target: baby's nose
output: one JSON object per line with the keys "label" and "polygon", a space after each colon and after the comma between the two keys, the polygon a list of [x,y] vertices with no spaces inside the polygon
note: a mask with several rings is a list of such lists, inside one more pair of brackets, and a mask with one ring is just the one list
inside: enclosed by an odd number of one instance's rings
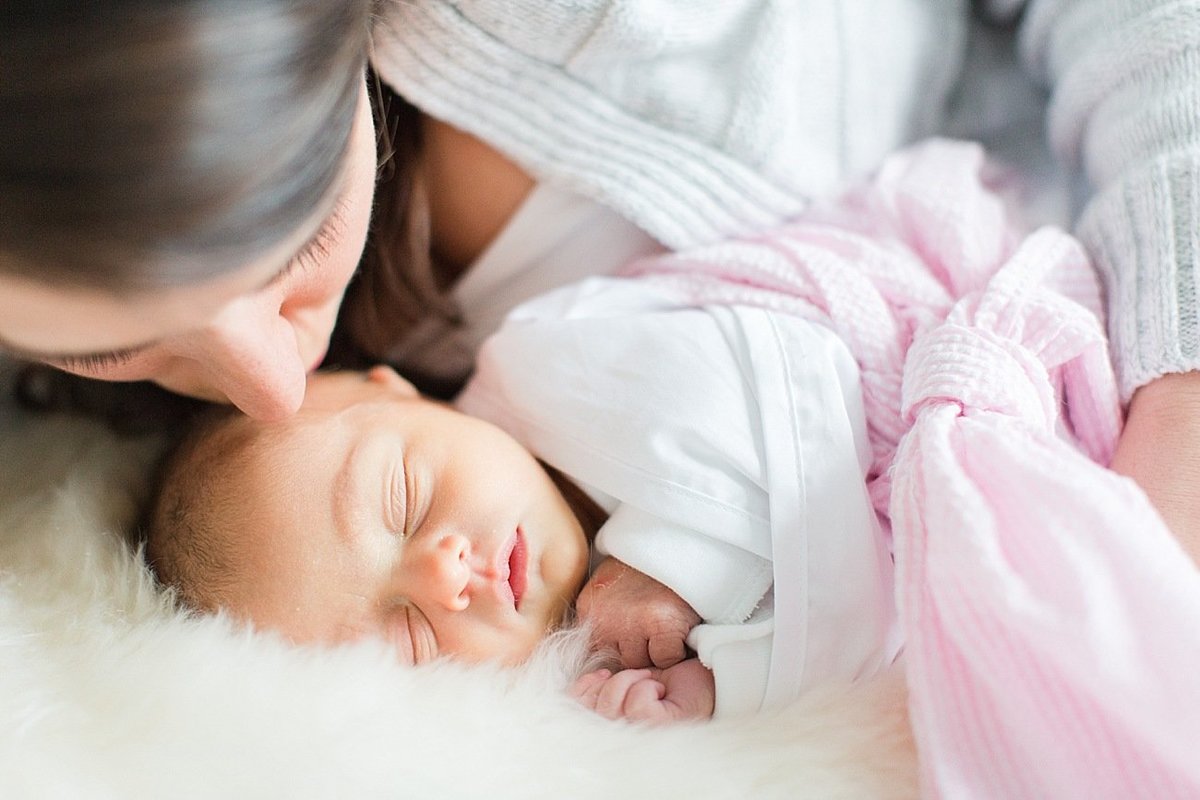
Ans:
{"label": "baby's nose", "polygon": [[431,599],[451,611],[465,610],[470,604],[469,590],[471,570],[469,561],[470,551],[470,542],[464,537],[457,534],[445,534],[430,549],[428,556],[419,567],[426,573]]}

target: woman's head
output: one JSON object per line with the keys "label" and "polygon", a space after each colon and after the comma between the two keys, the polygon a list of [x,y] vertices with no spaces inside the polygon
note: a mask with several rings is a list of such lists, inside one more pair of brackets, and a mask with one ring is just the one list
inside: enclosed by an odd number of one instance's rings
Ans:
{"label": "woman's head", "polygon": [[193,0],[168,4],[131,1],[97,4],[53,2],[6,5],[0,12],[0,293],[0,344],[82,374],[117,380],[152,379],[169,388],[214,399],[227,397],[253,415],[272,418],[293,411],[302,397],[304,372],[322,357],[342,295],[365,242],[376,154],[364,78],[371,0]]}

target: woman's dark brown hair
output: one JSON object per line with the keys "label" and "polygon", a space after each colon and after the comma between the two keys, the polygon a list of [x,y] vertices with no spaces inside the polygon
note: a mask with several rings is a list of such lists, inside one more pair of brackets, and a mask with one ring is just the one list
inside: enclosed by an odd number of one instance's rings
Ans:
{"label": "woman's dark brown hair", "polygon": [[[344,368],[360,369],[386,361],[389,351],[412,327],[431,317],[454,322],[458,313],[445,285],[440,284],[431,256],[428,208],[420,175],[422,138],[419,110],[373,77],[372,86],[376,128],[380,144],[380,173],[377,180],[369,241],[357,275],[346,291],[326,364]],[[414,374],[408,369],[405,375],[425,393],[446,399],[459,387],[441,383],[436,377]]]}
{"label": "woman's dark brown hair", "polygon": [[[329,207],[344,162],[369,47],[370,19],[381,0],[110,0],[88,4],[64,0],[15,0],[0,7],[0,270],[46,283],[124,292],[197,283],[244,265]],[[360,367],[386,360],[387,351],[410,327],[431,314],[451,320],[456,312],[436,280],[430,258],[427,214],[419,179],[420,119],[412,106],[373,78],[370,86],[379,139],[381,168],[367,251],[342,308],[328,360],[337,366]],[[145,384],[116,386],[32,365],[18,386],[23,400],[32,408],[85,411],[134,430],[190,412],[194,404]],[[421,387],[445,396],[450,390],[413,377]],[[128,413],[140,402],[147,413]]]}
{"label": "woman's dark brown hair", "polygon": [[245,264],[330,209],[345,160],[368,48],[372,0],[105,0],[16,0],[0,5],[0,269],[41,282],[122,292],[200,282]]}

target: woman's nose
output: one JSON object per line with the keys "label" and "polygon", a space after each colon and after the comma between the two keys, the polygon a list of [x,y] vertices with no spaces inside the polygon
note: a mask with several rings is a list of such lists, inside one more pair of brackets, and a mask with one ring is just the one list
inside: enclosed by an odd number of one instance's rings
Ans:
{"label": "woman's nose", "polygon": [[303,401],[306,385],[307,366],[300,355],[294,329],[268,302],[265,306],[260,298],[248,297],[236,300],[224,309],[196,338],[190,356],[198,362],[211,384],[250,417],[267,421],[281,419],[295,412]]}
{"label": "woman's nose", "polygon": [[470,605],[469,587],[472,571],[469,561],[470,545],[466,538],[457,534],[447,534],[442,536],[425,551],[414,566],[418,572],[418,578],[425,586],[428,599],[451,611],[463,611]]}

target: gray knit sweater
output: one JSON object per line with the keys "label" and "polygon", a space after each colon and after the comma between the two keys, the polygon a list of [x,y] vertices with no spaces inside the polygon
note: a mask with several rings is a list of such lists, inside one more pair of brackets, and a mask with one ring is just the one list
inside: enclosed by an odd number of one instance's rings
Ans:
{"label": "gray knit sweater", "polygon": [[[615,209],[671,248],[680,248],[777,224],[906,142],[940,131],[967,60],[971,6],[960,0],[520,0],[391,0],[376,28],[374,63],[384,79],[417,106],[491,143],[536,176],[585,194]],[[1110,332],[1126,398],[1137,386],[1165,373],[1200,369],[1200,324],[1194,275],[1200,247],[1200,0],[1036,0],[975,3],[996,18],[1021,14],[1016,41],[1023,64],[1051,93],[1044,125],[1054,151],[1071,168],[1083,171],[1091,188],[1076,229],[1100,267],[1109,292]]]}

